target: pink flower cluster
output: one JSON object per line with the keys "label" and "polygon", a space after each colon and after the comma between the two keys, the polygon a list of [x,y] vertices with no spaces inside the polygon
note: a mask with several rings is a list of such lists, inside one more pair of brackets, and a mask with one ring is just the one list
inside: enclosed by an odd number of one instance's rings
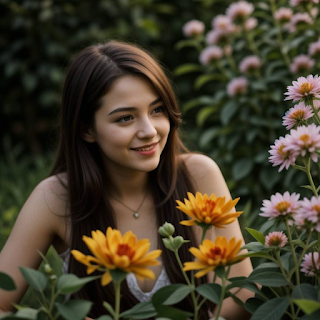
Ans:
{"label": "pink flower cluster", "polygon": [[204,33],[205,27],[204,23],[198,20],[192,20],[183,25],[183,32],[186,37],[191,37],[195,35],[200,35]]}
{"label": "pink flower cluster", "polygon": [[[314,116],[313,112],[310,106],[306,106],[304,102],[303,101],[288,110],[283,118],[283,125],[286,126],[286,129],[289,130],[295,126],[306,124],[306,121]],[[314,103],[316,102],[315,100]]]}
{"label": "pink flower cluster", "polygon": [[288,240],[288,239],[285,234],[281,231],[276,231],[268,234],[265,238],[265,246],[270,247],[274,247],[272,246],[279,247],[284,247]]}
{"label": "pink flower cluster", "polygon": [[309,47],[308,52],[309,56],[313,57],[314,56],[320,56],[320,36],[319,39],[315,42],[309,44]]}
{"label": "pink flower cluster", "polygon": [[308,55],[300,54],[293,59],[293,61],[290,66],[290,71],[294,74],[311,70],[314,66],[315,64],[315,60],[310,58]]}
{"label": "pink flower cluster", "polygon": [[284,25],[284,27],[288,32],[292,33],[296,32],[297,28],[297,25],[303,23],[311,25],[313,23],[312,18],[308,15],[309,14],[305,12],[303,13],[298,13],[294,14],[288,23]]}
{"label": "pink flower cluster", "polygon": [[229,96],[236,96],[246,94],[248,90],[248,80],[244,77],[237,77],[233,79],[227,84],[227,92]]}
{"label": "pink flower cluster", "polygon": [[301,271],[305,273],[306,276],[313,276],[319,273],[320,269],[320,260],[319,253],[317,252],[310,252],[303,257],[303,260],[301,264]]}
{"label": "pink flower cluster", "polygon": [[320,93],[320,79],[318,75],[312,76],[314,75],[309,75],[305,78],[306,77],[300,77],[295,81],[292,82],[293,85],[287,87],[288,91],[284,94],[288,96],[284,99],[286,100],[293,100],[293,102],[298,101],[301,99],[311,97],[317,97]]}
{"label": "pink flower cluster", "polygon": [[258,69],[261,67],[261,61],[259,57],[254,55],[253,55],[245,57],[241,62],[240,61],[239,68],[242,73],[249,73]]}
{"label": "pink flower cluster", "polygon": [[244,21],[247,18],[251,15],[254,10],[254,7],[252,3],[248,3],[247,1],[237,1],[239,2],[231,3],[230,5],[227,9],[226,13],[232,22],[236,22],[240,20]]}
{"label": "pink flower cluster", "polygon": [[292,215],[296,214],[300,206],[299,200],[300,194],[295,193],[291,194],[287,191],[282,195],[279,193],[272,195],[270,200],[263,200],[263,205],[260,210],[261,210],[260,216],[267,217],[269,218],[269,220],[283,216]]}
{"label": "pink flower cluster", "polygon": [[311,226],[312,230],[314,229],[318,232],[320,232],[320,197],[317,197],[313,196],[310,200],[306,198],[305,198],[301,201],[300,202],[301,206],[297,213],[295,217],[296,224],[302,226],[308,224]]}
{"label": "pink flower cluster", "polygon": [[316,4],[319,3],[319,0],[290,0],[290,5],[294,7],[295,6],[297,6],[304,3],[306,4],[308,3],[312,3]]}
{"label": "pink flower cluster", "polygon": [[282,22],[289,22],[293,15],[293,13],[292,9],[284,7],[280,7],[279,9],[274,12],[274,18],[279,21]]}
{"label": "pink flower cluster", "polygon": [[207,65],[211,62],[222,58],[223,54],[223,50],[220,47],[216,46],[210,46],[206,48],[200,53],[199,61],[200,59],[201,64],[206,65]]}

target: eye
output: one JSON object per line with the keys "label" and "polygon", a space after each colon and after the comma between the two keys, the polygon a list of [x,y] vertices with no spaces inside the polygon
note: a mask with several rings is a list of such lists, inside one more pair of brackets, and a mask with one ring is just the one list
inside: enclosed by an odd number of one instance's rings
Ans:
{"label": "eye", "polygon": [[[164,112],[165,111],[165,107],[164,106],[160,106],[156,108],[153,110],[153,112],[158,113]],[[158,112],[156,112],[157,109]]]}
{"label": "eye", "polygon": [[120,122],[124,123],[125,122],[129,122],[132,117],[131,115],[127,115],[129,116],[125,116],[120,118],[116,120],[116,122]]}

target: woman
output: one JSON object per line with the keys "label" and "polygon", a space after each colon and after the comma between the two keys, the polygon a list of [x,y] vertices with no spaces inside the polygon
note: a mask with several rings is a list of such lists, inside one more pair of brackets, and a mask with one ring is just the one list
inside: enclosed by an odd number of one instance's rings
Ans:
{"label": "woman", "polygon": [[[12,302],[19,302],[27,287],[17,266],[38,267],[42,259],[35,249],[45,253],[52,243],[57,251],[70,259],[68,271],[86,277],[86,268],[71,257],[68,250],[73,248],[90,255],[81,235],[90,235],[92,230],[99,229],[105,231],[108,226],[119,229],[123,235],[129,229],[139,238],[149,238],[151,243],[150,250],[162,249],[162,265],[151,267],[157,279],[161,276],[162,283],[185,283],[184,279],[172,252],[164,248],[157,231],[158,227],[167,221],[175,225],[176,233],[192,241],[179,250],[182,262],[191,261],[192,257],[188,250],[189,246],[199,246],[202,232],[199,227],[183,227],[178,223],[187,217],[176,208],[176,199],[183,200],[188,191],[205,193],[232,198],[220,170],[213,160],[204,155],[188,152],[180,140],[177,130],[181,122],[181,114],[171,86],[159,64],[152,55],[134,45],[116,41],[110,41],[104,44],[94,45],[83,50],[75,58],[68,71],[63,91],[60,121],[60,138],[57,156],[51,174],[35,188],[22,209],[0,257],[0,270],[12,276],[19,288],[11,293],[0,291],[0,310],[10,310]],[[92,318],[106,313],[102,305],[103,300],[114,304],[114,293],[112,285],[102,288],[98,280],[89,284],[74,296],[95,302],[90,314]],[[158,281],[149,279],[132,286],[132,282],[122,282],[121,310],[126,310],[140,301],[145,292],[150,292],[155,285],[159,286]],[[235,237],[243,240],[239,225],[237,220],[222,230],[210,229],[205,237],[213,240],[218,236]],[[244,310],[230,298],[225,301],[221,314],[226,319],[249,318]],[[249,275],[253,269],[248,258],[231,269],[230,277]],[[214,311],[214,306],[210,302],[203,304],[199,319],[208,319],[208,311]],[[177,306],[183,309],[192,311],[192,303],[189,296]],[[251,293],[242,289],[236,296],[245,301]],[[212,272],[208,277],[199,278],[198,284],[213,280]]]}

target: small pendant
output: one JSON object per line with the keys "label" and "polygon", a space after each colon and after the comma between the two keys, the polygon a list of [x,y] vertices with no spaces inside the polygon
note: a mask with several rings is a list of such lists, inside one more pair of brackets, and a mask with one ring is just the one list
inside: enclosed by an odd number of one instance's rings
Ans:
{"label": "small pendant", "polygon": [[139,213],[137,212],[133,214],[134,218],[138,219],[139,217]]}

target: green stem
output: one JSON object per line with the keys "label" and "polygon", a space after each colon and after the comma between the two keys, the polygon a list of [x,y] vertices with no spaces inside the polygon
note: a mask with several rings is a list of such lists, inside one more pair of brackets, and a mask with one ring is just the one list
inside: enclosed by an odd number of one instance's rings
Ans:
{"label": "green stem", "polygon": [[276,252],[276,257],[281,271],[283,275],[286,279],[288,282],[289,283],[290,283],[290,279],[288,278],[286,273],[281,262],[280,253],[278,249]]}
{"label": "green stem", "polygon": [[51,288],[51,297],[49,309],[49,312],[51,315],[53,307],[56,296],[55,295],[55,288],[56,280],[57,279],[53,280]]}
{"label": "green stem", "polygon": [[283,39],[281,31],[280,23],[274,18],[274,14],[276,10],[275,0],[270,0],[271,9],[274,23],[275,27],[277,31],[277,40],[280,50],[281,53],[288,68],[290,65],[290,59],[286,51],[284,50],[283,45]]}
{"label": "green stem", "polygon": [[230,78],[225,69],[221,64],[219,60],[216,60],[215,63],[217,67],[220,71],[226,78],[227,79],[229,80]]}
{"label": "green stem", "polygon": [[306,172],[310,185],[315,196],[318,197],[318,194],[313,181],[310,171],[310,165],[311,167],[310,163],[311,159],[309,156],[305,161]]}
{"label": "green stem", "polygon": [[236,64],[232,55],[232,54],[229,55],[225,54],[225,55],[227,58],[229,64],[231,68],[235,74],[238,74],[238,68],[237,70]]}
{"label": "green stem", "polygon": [[310,103],[313,111],[314,113],[314,115],[319,125],[320,125],[320,121],[318,113],[318,109],[317,111],[314,106],[313,99],[310,99]]}
{"label": "green stem", "polygon": [[306,172],[306,168],[302,166],[293,164],[291,165],[296,169],[300,170],[304,172]]}
{"label": "green stem", "polygon": [[259,53],[257,48],[252,38],[251,32],[250,31],[248,32],[245,27],[245,26],[244,22],[242,25],[242,29],[244,33],[246,39],[252,52],[259,57]]}
{"label": "green stem", "polygon": [[290,246],[294,261],[296,268],[295,267],[296,281],[296,285],[299,285],[300,283],[299,265],[297,263],[297,259],[295,249],[292,242],[292,238],[290,229],[288,223],[288,221],[289,220],[285,219],[285,223],[288,236]]}
{"label": "green stem", "polygon": [[[193,285],[190,281],[186,273],[183,269],[183,266],[178,253],[178,250],[175,250],[174,253],[179,265],[179,266],[186,281],[189,286],[193,286]],[[198,320],[198,313],[197,300],[194,291],[191,291],[191,296],[194,306],[195,313],[194,316],[194,320]]]}
{"label": "green stem", "polygon": [[119,320],[120,306],[120,284],[122,283],[114,281],[115,295],[115,309],[114,320]]}
{"label": "green stem", "polygon": [[215,314],[215,319],[219,319],[220,313],[222,308],[223,300],[224,300],[226,285],[225,287],[226,281],[226,280],[228,277],[230,270],[230,265],[227,270],[223,276],[222,279],[222,287],[221,294],[220,298],[218,311],[216,315]]}
{"label": "green stem", "polygon": [[201,240],[201,244],[202,244],[206,234],[207,230],[211,228],[213,226],[209,225],[205,227],[203,227],[203,231]]}

